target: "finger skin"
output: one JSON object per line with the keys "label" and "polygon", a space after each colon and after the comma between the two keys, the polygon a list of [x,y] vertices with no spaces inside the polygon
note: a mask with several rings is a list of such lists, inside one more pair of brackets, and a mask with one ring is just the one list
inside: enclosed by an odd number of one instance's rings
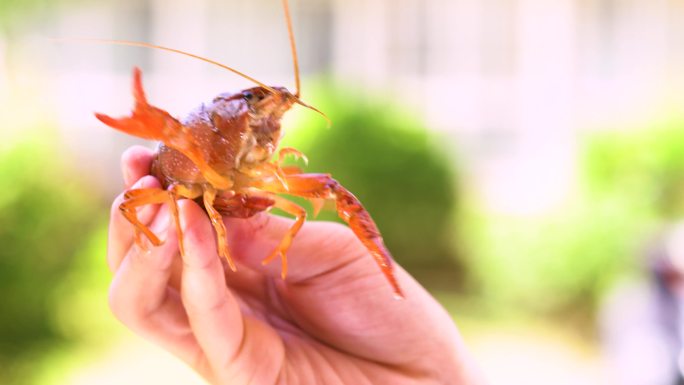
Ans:
{"label": "finger skin", "polygon": [[[141,250],[135,245],[130,248],[114,278],[112,285],[114,295],[110,298],[112,310],[124,319],[131,319],[136,317],[128,317],[129,313],[135,316],[151,312],[158,305],[157,301],[162,298],[167,285],[172,260],[177,250],[175,243],[166,241],[161,246],[152,247],[145,251]],[[151,229],[156,233],[166,233],[168,229],[168,212],[167,208],[162,208],[151,224]]]}
{"label": "finger skin", "polygon": [[125,187],[128,189],[138,180],[144,176],[150,174],[150,168],[154,155],[154,151],[142,146],[137,145],[131,147],[124,151],[121,158],[121,166]]}
{"label": "finger skin", "polygon": [[159,344],[191,365],[197,365],[197,357],[203,355],[192,332],[178,293],[169,287],[169,280],[172,270],[172,262],[178,252],[177,240],[173,227],[169,228],[169,220],[168,210],[164,207],[152,222],[151,229],[158,234],[163,233],[168,228],[167,241],[160,246],[151,248],[147,251],[140,251],[137,246],[132,246],[116,272],[109,293],[109,304],[114,315],[123,323],[138,334]]}
{"label": "finger skin", "polygon": [[187,250],[183,256],[183,266],[181,286],[181,297],[188,314],[191,326],[208,357],[222,357],[212,361],[213,365],[220,365],[235,355],[240,345],[244,331],[243,319],[238,304],[226,285],[223,267],[217,254],[210,224],[201,208],[192,201],[183,201],[178,203],[181,220],[181,226]]}
{"label": "finger skin", "polygon": [[[199,344],[205,352],[221,383],[246,383],[251,380],[255,383],[274,383],[278,372],[277,367],[283,362],[277,359],[284,357],[284,349],[280,338],[275,331],[258,320],[244,317],[235,296],[227,286],[223,265],[216,251],[216,244],[211,225],[205,213],[195,202],[184,200],[179,203],[182,229],[186,246],[186,252],[183,256],[183,267],[181,288],[181,297],[189,318],[190,324]],[[259,371],[255,375],[255,366],[258,362]]]}

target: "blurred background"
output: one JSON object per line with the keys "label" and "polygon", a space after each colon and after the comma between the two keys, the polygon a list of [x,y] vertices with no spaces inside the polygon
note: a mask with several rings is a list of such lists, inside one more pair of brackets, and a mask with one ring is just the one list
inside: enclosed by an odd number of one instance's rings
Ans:
{"label": "blurred background", "polygon": [[[285,119],[286,143],[308,154],[311,171],[329,171],[361,199],[377,221],[394,256],[448,308],[492,384],[676,384],[681,365],[684,232],[679,224],[684,208],[684,0],[290,0],[303,77],[303,99],[329,114],[335,124],[329,130],[318,115],[296,107]],[[109,204],[122,188],[118,159],[125,148],[140,141],[105,127],[93,117],[94,110],[114,115],[127,113],[132,105],[131,67],[141,66],[150,102],[179,117],[219,93],[251,87],[248,82],[220,69],[185,57],[146,49],[48,40],[55,37],[131,39],[165,45],[203,55],[244,71],[266,83],[294,87],[286,28],[278,0],[99,0],[0,0],[0,301],[0,384],[202,384],[201,380],[171,356],[120,327],[107,310],[106,295],[110,275],[104,262]]]}

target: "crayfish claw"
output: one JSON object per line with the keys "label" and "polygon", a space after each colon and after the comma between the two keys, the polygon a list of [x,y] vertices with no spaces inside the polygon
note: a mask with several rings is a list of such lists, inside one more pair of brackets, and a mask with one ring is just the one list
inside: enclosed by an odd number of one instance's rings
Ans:
{"label": "crayfish claw", "polygon": [[297,160],[301,159],[305,164],[306,165],[308,165],[308,159],[305,154],[304,154],[300,151],[294,148],[290,147],[285,147],[281,149],[280,149],[278,157],[278,165],[283,164],[284,160],[287,155],[291,155]]}

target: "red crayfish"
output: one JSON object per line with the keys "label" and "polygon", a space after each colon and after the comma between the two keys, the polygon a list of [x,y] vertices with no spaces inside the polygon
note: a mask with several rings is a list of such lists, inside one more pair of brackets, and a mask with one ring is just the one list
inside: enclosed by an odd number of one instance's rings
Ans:
{"label": "red crayfish", "polygon": [[167,112],[148,103],[143,90],[140,69],[134,69],[133,82],[134,110],[129,117],[115,118],[99,113],[95,116],[108,126],[132,135],[161,142],[151,167],[151,174],[160,180],[163,188],[141,188],[127,191],[120,209],[125,217],[136,227],[136,244],[142,247],[142,234],[155,246],[163,242],[137,218],[137,208],[144,205],[165,203],[169,205],[178,234],[180,253],[184,251],[176,200],[184,198],[201,200],[217,234],[218,252],[235,272],[235,268],[226,239],[226,229],[221,216],[247,218],[274,207],[295,216],[295,222],[272,253],[263,260],[264,264],[280,257],[282,261],[282,278],[287,274],[286,255],[293,239],[304,223],[307,213],[302,207],[278,195],[284,193],[305,198],[311,201],[317,213],[327,199],[335,202],[338,215],[345,221],[369,251],[391,285],[396,295],[401,296],[401,290],[394,276],[392,259],[373,220],[356,197],[328,174],[305,174],[295,167],[281,167],[283,157],[288,154],[307,159],[297,149],[281,148],[273,161],[281,135],[281,118],[295,103],[320,112],[300,100],[300,83],[296,51],[287,2],[283,0],[295,70],[296,92],[292,93],[283,87],[270,87],[240,72],[216,62],[174,49],[143,43],[123,41],[109,41],[110,43],[150,47],[187,55],[218,65],[255,82],[258,86],[235,93],[219,94],[211,103],[202,105],[182,120],[175,119]]}

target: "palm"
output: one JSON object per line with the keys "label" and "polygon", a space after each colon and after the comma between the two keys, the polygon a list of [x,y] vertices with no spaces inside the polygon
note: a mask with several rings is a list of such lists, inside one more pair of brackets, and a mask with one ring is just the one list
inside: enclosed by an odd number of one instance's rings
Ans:
{"label": "palm", "polygon": [[[392,290],[363,246],[345,226],[328,223],[309,223],[302,228],[288,254],[290,269],[286,281],[280,280],[280,264],[276,261],[261,267],[261,259],[273,251],[291,221],[262,214],[248,220],[225,219],[231,249],[239,270],[235,273],[226,270],[217,255],[214,236],[209,222],[201,208],[191,201],[179,204],[187,250],[182,262],[179,258],[175,232],[169,228],[166,244],[141,254],[133,244],[132,230],[114,208],[110,232],[109,263],[116,272],[110,298],[113,311],[125,324],[177,355],[214,383],[251,384],[474,383],[472,369],[457,331],[449,317],[427,292],[399,267],[396,274],[406,293],[406,300],[393,300]],[[128,152],[124,167],[128,185],[145,174],[151,157],[148,151],[137,149]],[[158,233],[167,227],[168,217],[164,208],[148,207],[140,215]],[[156,184],[152,177],[147,177],[139,183]]]}

